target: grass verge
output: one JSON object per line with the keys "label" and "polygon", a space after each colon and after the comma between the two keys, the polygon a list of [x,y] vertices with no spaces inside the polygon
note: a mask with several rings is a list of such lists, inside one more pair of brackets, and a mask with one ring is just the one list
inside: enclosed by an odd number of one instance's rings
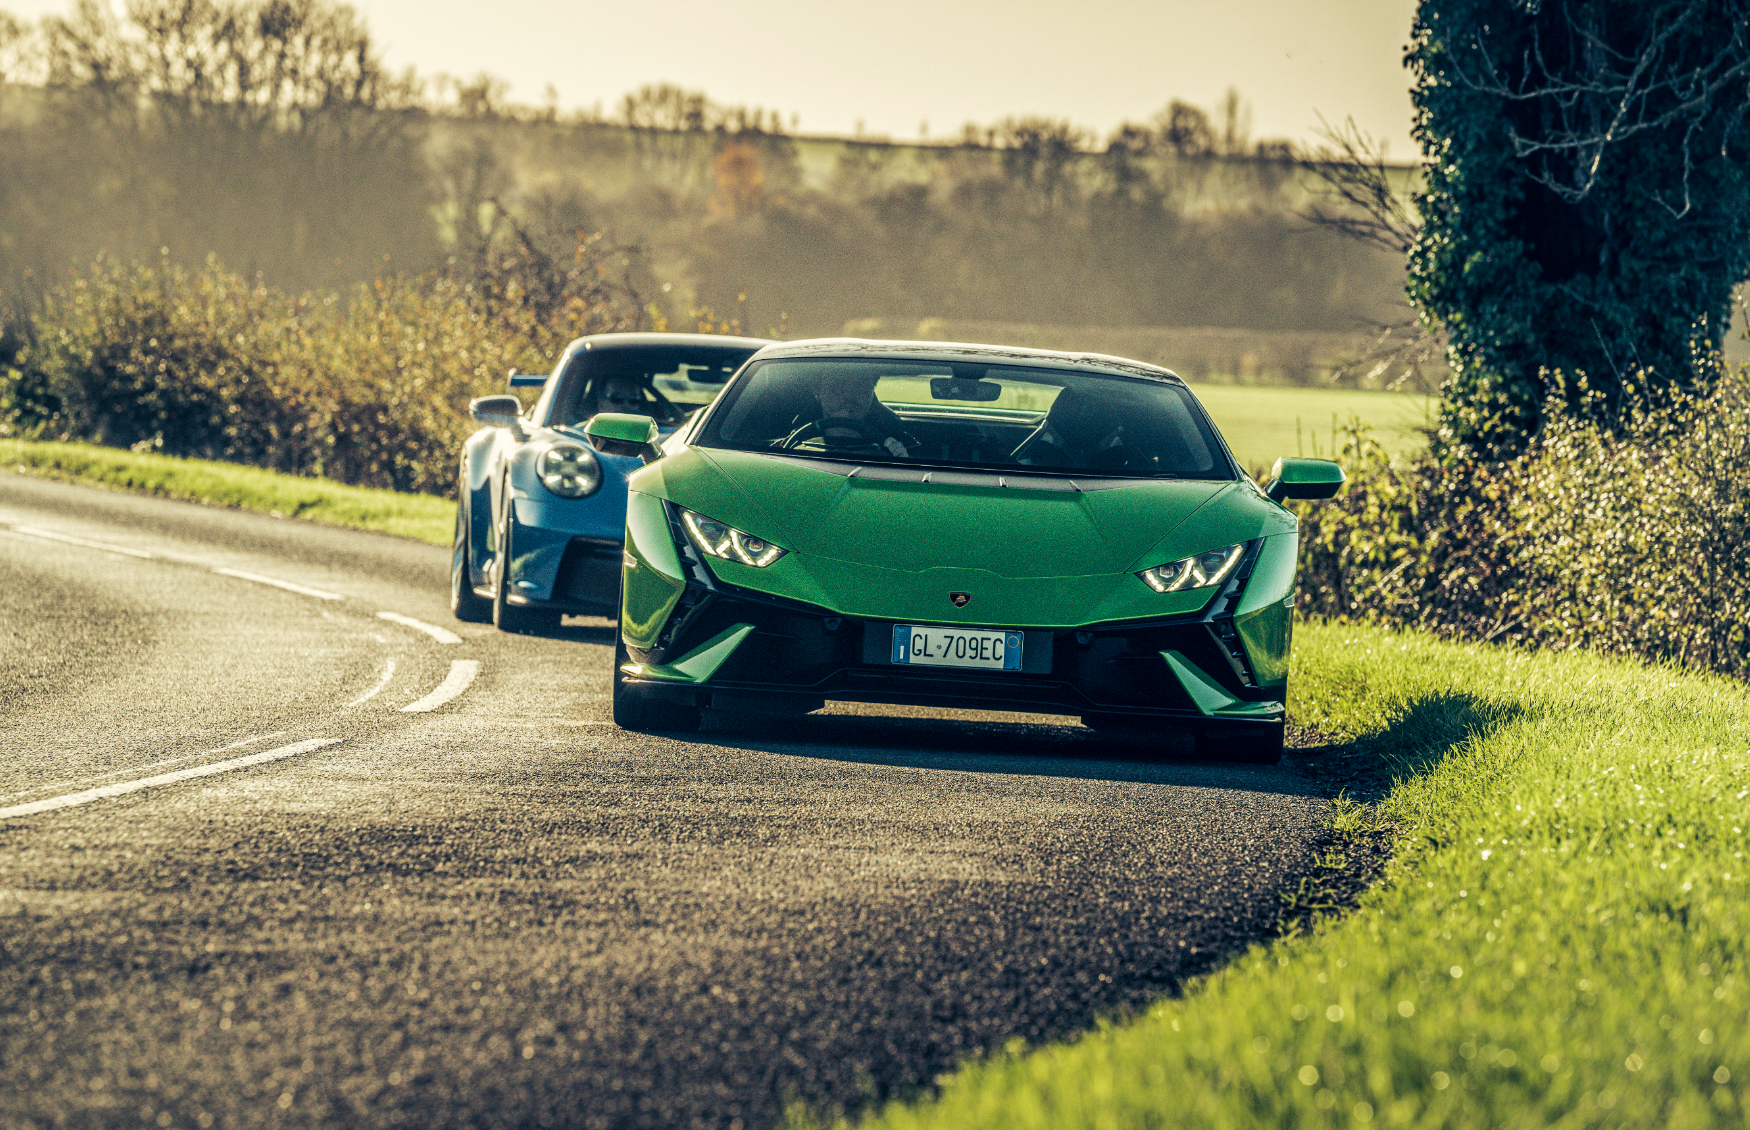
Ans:
{"label": "grass verge", "polygon": [[[1745,834],[1750,817],[1750,716],[1744,687],[1727,681],[1583,654],[1526,654],[1369,629],[1312,625],[1298,633],[1292,712],[1300,722],[1342,739],[1341,756],[1384,780],[1378,812],[1397,828],[1396,855],[1356,912],[1252,952],[1132,1021],[1103,1025],[1072,1042],[1010,1052],[962,1067],[926,1101],[889,1105],[866,1121],[881,1128],[1249,1127],[1254,1126],[1579,1127],[1744,1125],[1750,1105]],[[1334,823],[1357,819],[1354,808],[1334,812]]]}
{"label": "grass verge", "polygon": [[1247,467],[1267,470],[1278,457],[1297,456],[1332,458],[1341,441],[1335,430],[1353,416],[1372,428],[1375,439],[1391,454],[1413,455],[1426,449],[1428,439],[1423,429],[1431,426],[1437,405],[1433,398],[1415,394],[1358,390],[1233,386],[1193,382],[1193,391],[1209,411],[1238,459]]}
{"label": "grass verge", "polygon": [[0,439],[0,469],[49,479],[228,507],[411,538],[434,545],[449,545],[454,533],[455,503],[448,499],[343,485],[322,479],[295,476],[239,465],[134,452],[84,444]]}

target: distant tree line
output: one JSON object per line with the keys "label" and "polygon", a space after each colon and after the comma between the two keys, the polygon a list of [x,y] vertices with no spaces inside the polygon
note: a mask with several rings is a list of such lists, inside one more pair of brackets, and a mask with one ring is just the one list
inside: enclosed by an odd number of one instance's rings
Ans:
{"label": "distant tree line", "polygon": [[1295,213],[1305,178],[1285,142],[1252,143],[1244,102],[1233,92],[1213,113],[1176,101],[1149,122],[1126,124],[1103,143],[1068,122],[1027,117],[966,129],[957,144],[914,146],[796,137],[776,110],[718,104],[699,92],[657,84],[626,95],[612,117],[509,105],[502,80],[391,73],[362,18],[333,0],[130,0],[122,16],[87,0],[35,27],[0,19],[0,208],[9,219],[0,241],[0,296],[28,311],[46,286],[94,260],[204,262],[207,255],[286,290],[345,289],[381,274],[444,269],[465,280],[498,258],[566,254],[583,236],[643,250],[637,270],[650,319],[685,324],[703,307],[747,331],[834,332],[851,317],[924,315],[1017,322],[1245,326],[1263,329],[1348,329],[1390,307],[1402,290],[1401,264],[1302,223]]}

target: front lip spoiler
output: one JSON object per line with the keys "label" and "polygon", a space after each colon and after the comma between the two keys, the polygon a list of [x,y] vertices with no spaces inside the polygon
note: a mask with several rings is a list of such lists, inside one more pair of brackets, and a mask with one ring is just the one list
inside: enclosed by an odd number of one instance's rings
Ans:
{"label": "front lip spoiler", "polygon": [[1033,680],[1012,685],[1021,694],[998,696],[956,692],[948,687],[938,691],[870,685],[859,687],[845,685],[850,681],[885,682],[887,677],[849,668],[820,683],[808,687],[716,680],[693,688],[682,688],[671,682],[624,676],[626,684],[661,688],[665,694],[684,693],[707,696],[717,693],[814,702],[833,701],[1069,716],[1096,714],[1178,721],[1193,725],[1222,721],[1280,721],[1281,703],[1255,704],[1277,706],[1276,711],[1260,710],[1241,716],[1210,715],[1194,709],[1157,708],[1092,702],[1070,682]]}

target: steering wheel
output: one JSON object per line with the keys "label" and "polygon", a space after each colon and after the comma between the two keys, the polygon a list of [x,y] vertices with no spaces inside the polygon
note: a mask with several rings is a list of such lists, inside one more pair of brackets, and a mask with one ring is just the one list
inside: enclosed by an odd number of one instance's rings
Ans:
{"label": "steering wheel", "polygon": [[[826,448],[883,447],[886,436],[866,421],[849,417],[825,417],[818,421],[804,425],[789,437],[782,446],[782,450],[793,450],[806,441],[818,438]],[[841,429],[856,432],[862,443],[837,441],[826,433],[832,429]]]}

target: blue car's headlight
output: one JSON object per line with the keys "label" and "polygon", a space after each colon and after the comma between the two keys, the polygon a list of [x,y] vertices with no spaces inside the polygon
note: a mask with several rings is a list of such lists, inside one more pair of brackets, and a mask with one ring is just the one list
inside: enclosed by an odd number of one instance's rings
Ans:
{"label": "blue car's headlight", "polygon": [[543,451],[537,459],[537,474],[546,490],[560,498],[573,499],[590,495],[600,487],[602,480],[601,468],[595,456],[587,449],[576,445],[560,444]]}
{"label": "blue car's headlight", "polygon": [[765,540],[742,532],[716,520],[689,510],[681,510],[683,524],[699,549],[709,555],[721,559],[740,561],[745,564],[761,568],[771,565],[787,552],[783,549]]}
{"label": "blue car's headlight", "polygon": [[1233,573],[1244,553],[1244,543],[1199,554],[1142,571],[1137,575],[1155,591],[1161,593],[1184,591],[1217,585]]}

